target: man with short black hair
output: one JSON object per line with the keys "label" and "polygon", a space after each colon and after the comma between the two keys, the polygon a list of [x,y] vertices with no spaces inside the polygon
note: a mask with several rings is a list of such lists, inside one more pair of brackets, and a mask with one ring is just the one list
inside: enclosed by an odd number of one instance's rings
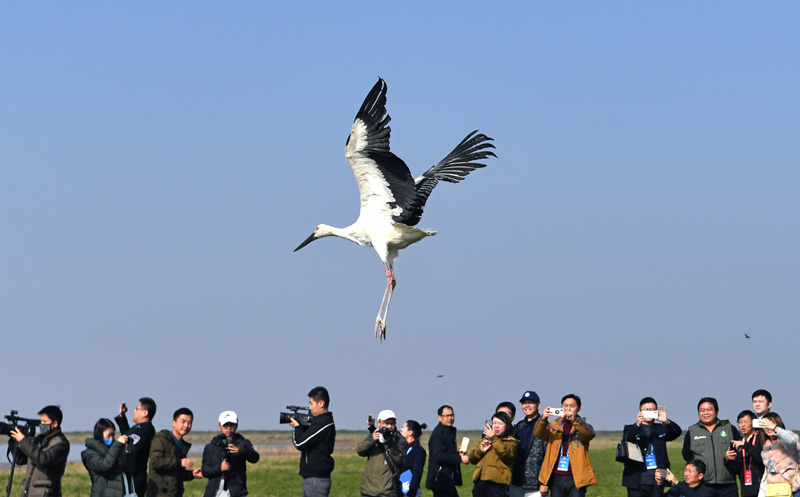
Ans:
{"label": "man with short black hair", "polygon": [[[543,462],[546,450],[546,445],[545,441],[535,437],[534,432],[537,425],[541,422],[542,418],[539,412],[540,398],[535,391],[530,390],[523,393],[520,399],[521,408],[526,417],[515,425],[514,436],[521,442],[514,463],[511,483],[509,490],[509,497],[539,497],[541,485],[538,479],[540,470]],[[547,486],[542,489],[546,494]]]}
{"label": "man with short black hair", "polygon": [[193,414],[191,410],[185,407],[177,410],[173,413],[172,430],[163,430],[157,433],[153,439],[151,447],[146,497],[181,497],[184,492],[184,482],[197,478],[202,478],[201,467],[193,470],[194,462],[187,456],[192,445],[184,438],[191,430],[193,422]]}
{"label": "man with short black hair", "polygon": [[120,429],[120,433],[128,436],[131,443],[131,450],[125,457],[132,458],[133,462],[128,461],[128,467],[132,467],[132,473],[134,490],[138,497],[144,497],[146,492],[148,461],[152,439],[155,433],[152,421],[156,412],[156,403],[151,397],[141,397],[132,415],[134,425],[130,427],[126,416],[128,409],[124,402],[120,405],[119,415],[114,418]]}
{"label": "man with short black hair", "polygon": [[552,416],[554,419],[548,423],[544,422],[539,423],[534,432],[535,436],[547,442],[547,448],[539,477],[540,484],[546,485],[552,497],[585,497],[587,487],[597,482],[596,477],[588,453],[590,441],[596,436],[593,427],[577,414],[581,408],[581,398],[574,394],[567,394],[562,399],[560,416],[556,417],[552,407],[546,407],[542,415],[548,418]]}
{"label": "man with short black hair", "polygon": [[367,463],[363,474],[361,490],[362,497],[397,497],[399,493],[399,473],[402,468],[408,446],[405,437],[399,436],[396,429],[396,416],[392,410],[384,410],[379,413],[377,420],[377,427],[371,424],[368,429],[369,433],[365,439],[357,445],[357,452],[359,456],[367,458]]}
{"label": "man with short black hair", "polygon": [[759,389],[752,393],[751,399],[752,397],[753,410],[757,418],[760,419],[764,417],[768,412],[769,414],[772,404],[772,396],[770,392],[764,389]]}
{"label": "man with short black hair", "polygon": [[741,440],[741,436],[738,430],[727,420],[722,420],[718,418],[719,407],[716,399],[711,397],[702,397],[698,403],[698,411],[699,421],[689,427],[684,440],[682,455],[687,462],[698,459],[705,463],[704,482],[720,497],[737,497],[738,493],[735,474],[731,472],[725,462],[726,450],[734,440]]}
{"label": "man with short black hair", "polygon": [[433,491],[433,497],[458,497],[456,486],[462,486],[462,478],[460,467],[462,460],[457,447],[457,430],[454,426],[454,409],[448,405],[442,405],[437,412],[439,422],[430,435],[428,446],[429,450],[429,463],[426,482],[426,488]]}
{"label": "man with short black hair", "polygon": [[334,468],[334,460],[332,454],[334,450],[336,431],[332,413],[329,410],[329,393],[325,387],[319,386],[309,391],[309,412],[313,418],[309,426],[303,426],[294,418],[290,418],[290,425],[294,427],[292,439],[293,444],[301,453],[299,474],[302,478],[303,497],[327,497],[331,489],[331,473]]}
{"label": "man with short black hair", "polygon": [[19,449],[28,459],[25,480],[23,484],[22,497],[61,497],[61,482],[65,469],[70,448],[70,444],[61,429],[63,414],[60,408],[54,405],[49,405],[39,411],[40,423],[38,428],[39,434],[34,437],[27,437],[17,429],[11,430],[10,435],[19,445]]}
{"label": "man with short black hair", "polygon": [[742,436],[742,440],[736,440],[732,442],[732,447],[727,450],[725,456],[729,469],[738,476],[740,485],[740,493],[742,497],[754,497],[758,495],[760,483],[765,469],[761,455],[762,447],[757,431],[753,427],[753,421],[757,417],[752,411],[746,410],[739,413],[737,418],[738,426]]}
{"label": "man with short black hair", "polygon": [[513,402],[507,401],[503,401],[496,406],[495,412],[506,412],[509,416],[512,422],[514,421],[516,411],[516,407]]}
{"label": "man with short black hair", "polygon": [[623,433],[623,442],[629,442],[637,445],[642,454],[642,460],[625,459],[622,478],[622,484],[627,490],[628,497],[657,497],[663,495],[663,487],[656,482],[655,475],[656,470],[661,469],[664,474],[670,467],[670,462],[668,457],[666,443],[676,439],[680,436],[682,431],[679,425],[668,418],[666,410],[663,406],[658,406],[654,398],[646,397],[640,400],[636,423],[624,426]]}
{"label": "man with short black hair", "polygon": [[669,497],[715,497],[715,492],[705,484],[704,477],[706,470],[706,464],[701,460],[695,459],[687,462],[684,472],[685,482],[680,482],[669,469],[663,470],[656,470],[655,478],[659,486],[663,485],[664,481],[667,481],[673,485],[665,495]]}

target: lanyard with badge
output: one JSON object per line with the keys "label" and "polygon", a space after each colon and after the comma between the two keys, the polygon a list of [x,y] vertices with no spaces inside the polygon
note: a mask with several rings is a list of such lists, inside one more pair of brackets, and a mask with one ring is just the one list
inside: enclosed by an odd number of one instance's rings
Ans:
{"label": "lanyard with badge", "polygon": [[648,445],[650,446],[648,452],[644,457],[646,469],[651,470],[657,469],[656,456],[655,458],[654,449],[652,443]]}
{"label": "lanyard with badge", "polygon": [[[558,461],[557,470],[560,471],[565,472],[569,471],[570,460],[569,453],[569,437],[567,437],[566,443],[562,441],[561,453]],[[563,429],[565,423],[562,423],[562,431]],[[570,429],[570,434],[574,427],[574,426]]]}
{"label": "lanyard with badge", "polygon": [[[742,453],[743,467],[744,471],[743,478],[744,485],[752,485],[753,482],[752,477],[752,473],[751,469],[752,465],[752,457],[747,455],[745,451],[744,446],[747,442],[746,440],[741,449]],[[753,439],[754,435],[751,435],[751,439]]]}

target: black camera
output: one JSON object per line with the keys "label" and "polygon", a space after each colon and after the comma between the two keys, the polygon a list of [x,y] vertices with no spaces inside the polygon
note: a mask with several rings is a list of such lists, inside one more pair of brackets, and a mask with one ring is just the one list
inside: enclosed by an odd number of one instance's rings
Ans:
{"label": "black camera", "polygon": [[385,444],[390,444],[394,442],[397,435],[393,429],[387,427],[383,427],[378,430],[382,436]]}
{"label": "black camera", "polygon": [[313,417],[310,413],[298,413],[298,411],[308,411],[310,408],[291,405],[285,407],[293,413],[280,412],[279,424],[289,424],[292,418],[298,421],[299,424],[305,426],[309,426]]}
{"label": "black camera", "polygon": [[34,436],[36,427],[40,424],[40,420],[38,419],[23,418],[18,416],[18,411],[12,410],[10,415],[5,415],[5,417],[10,423],[0,422],[0,435],[10,435],[10,432],[15,429],[27,436]]}
{"label": "black camera", "polygon": [[[18,411],[12,409],[9,415],[5,415],[6,420],[10,423],[0,422],[0,435],[10,435],[11,431],[16,430],[22,433],[27,437],[35,435],[36,427],[40,425],[40,419],[23,418],[18,416]],[[27,456],[18,450],[18,442],[14,439],[9,439],[7,453],[7,458],[10,463],[23,466],[27,463]]]}

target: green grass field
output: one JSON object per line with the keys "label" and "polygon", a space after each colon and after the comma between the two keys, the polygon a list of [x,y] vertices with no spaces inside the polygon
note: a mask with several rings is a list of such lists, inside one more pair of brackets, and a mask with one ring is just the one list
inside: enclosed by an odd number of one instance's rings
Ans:
{"label": "green grass field", "polygon": [[[248,468],[248,486],[250,494],[257,497],[275,497],[302,496],[301,479],[298,474],[299,454],[290,444],[290,435],[286,432],[245,433],[255,444],[266,444],[267,448],[261,451],[262,459]],[[621,432],[600,432],[590,446],[590,457],[599,482],[588,489],[587,495],[594,497],[623,497],[627,494],[621,484],[622,465],[614,460],[616,445],[621,436]],[[332,476],[332,497],[350,497],[360,495],[361,474],[366,461],[355,453],[355,446],[364,436],[363,432],[338,432],[335,454],[336,468]],[[88,474],[81,463],[69,463],[62,481],[64,497],[80,497],[90,495],[90,483]],[[674,473],[681,478],[684,464],[679,452],[682,438],[669,444],[669,454]],[[187,482],[185,496],[202,497],[207,479]],[[458,490],[462,497],[471,495],[471,477],[475,466],[462,466],[464,485]],[[15,473],[12,495],[19,496],[25,468],[18,468]],[[194,443],[211,440],[213,433],[193,433],[187,438]],[[460,436],[466,436],[475,442],[481,435],[477,432],[460,432]],[[0,471],[0,481],[4,490],[8,480],[9,471]],[[70,434],[70,440],[83,440],[85,435]],[[427,447],[427,437],[423,434],[422,445]],[[423,489],[424,495],[432,495],[429,491]],[[195,464],[201,464],[198,457]]]}

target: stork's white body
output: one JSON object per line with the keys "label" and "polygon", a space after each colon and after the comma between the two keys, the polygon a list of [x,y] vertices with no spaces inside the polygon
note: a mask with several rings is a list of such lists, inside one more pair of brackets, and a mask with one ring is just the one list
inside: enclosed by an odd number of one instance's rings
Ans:
{"label": "stork's white body", "polygon": [[492,156],[490,138],[476,132],[471,133],[446,157],[417,179],[413,179],[406,164],[389,150],[390,129],[387,125],[390,119],[385,110],[386,86],[380,78],[362,105],[356,117],[346,144],[345,154],[357,181],[360,194],[360,213],[356,222],[346,228],[338,228],[323,224],[318,225],[313,234],[294,250],[297,251],[312,241],[327,236],[344,238],[362,246],[374,248],[383,262],[387,278],[386,290],[376,319],[375,334],[383,341],[388,310],[396,283],[393,266],[400,250],[437,232],[413,227],[420,219],[427,198],[439,180],[457,183],[473,170],[485,165],[473,161]]}

